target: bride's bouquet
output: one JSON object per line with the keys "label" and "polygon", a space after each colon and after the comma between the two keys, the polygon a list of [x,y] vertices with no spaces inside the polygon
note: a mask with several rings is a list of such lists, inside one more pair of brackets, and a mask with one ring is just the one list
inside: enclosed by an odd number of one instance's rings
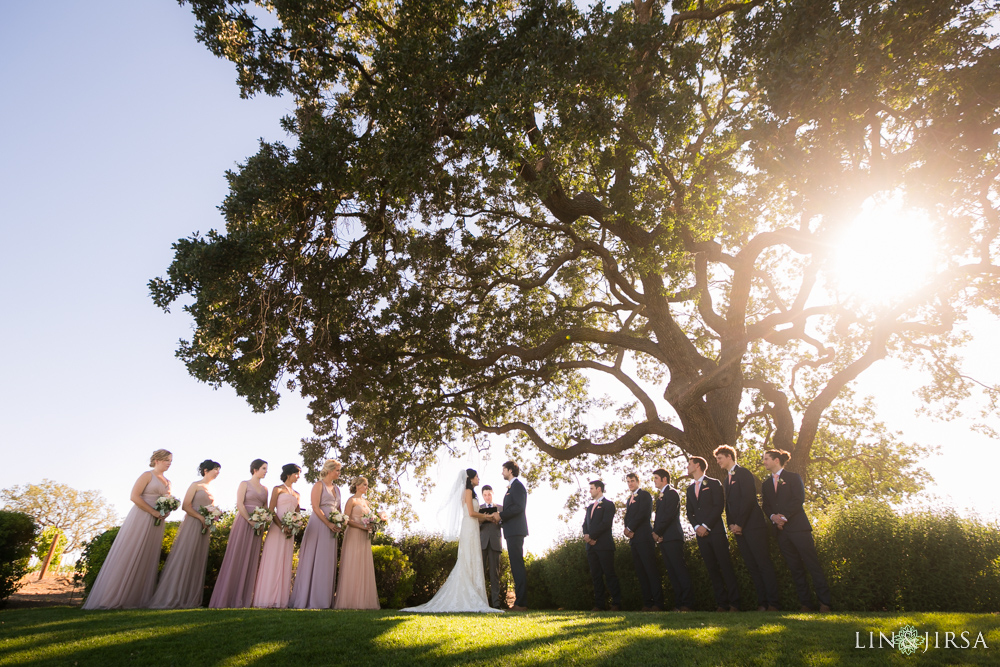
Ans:
{"label": "bride's bouquet", "polygon": [[200,534],[216,532],[216,524],[223,516],[223,512],[213,505],[199,507],[199,514],[203,517],[204,523]]}
{"label": "bride's bouquet", "polygon": [[254,530],[255,535],[259,536],[262,534],[262,530],[271,523],[274,517],[270,511],[264,507],[258,507],[250,514],[250,522]]}
{"label": "bride's bouquet", "polygon": [[156,501],[153,508],[158,511],[161,516],[154,521],[154,526],[158,526],[166,516],[173,511],[177,510],[180,506],[180,501],[175,497],[169,495],[165,496],[160,496]]}
{"label": "bride's bouquet", "polygon": [[383,531],[388,521],[386,513],[378,512],[376,507],[370,507],[369,511],[362,516],[362,520],[366,525],[370,533],[374,533]]}
{"label": "bride's bouquet", "polygon": [[[348,525],[348,516],[336,509],[330,511],[328,517],[329,521],[339,528],[341,535]],[[338,533],[331,531],[331,535],[335,538],[337,537]]]}
{"label": "bride's bouquet", "polygon": [[308,520],[306,515],[298,511],[287,511],[282,518],[282,523],[286,531],[286,538],[293,538],[299,533],[303,531],[306,526]]}

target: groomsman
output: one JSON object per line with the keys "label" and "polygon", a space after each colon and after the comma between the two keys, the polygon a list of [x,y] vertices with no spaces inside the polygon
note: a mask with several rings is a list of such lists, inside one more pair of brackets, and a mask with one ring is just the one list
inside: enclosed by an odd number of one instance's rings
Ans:
{"label": "groomsman", "polygon": [[643,604],[642,611],[662,611],[663,597],[660,577],[656,564],[656,552],[651,523],[652,511],[652,496],[645,490],[640,488],[639,476],[633,472],[627,475],[626,480],[631,493],[626,503],[624,521],[625,527],[624,534],[629,539],[634,568],[639,582]]}
{"label": "groomsman", "polygon": [[[502,549],[501,533],[500,524],[490,521],[482,521],[480,525],[481,543],[484,569],[489,576],[491,599],[491,606],[495,608],[501,608],[500,593],[500,565]],[[496,508],[498,512],[502,510],[502,506],[493,503],[493,488],[489,485],[484,485],[481,490],[484,502],[483,508]]]}
{"label": "groomsman", "polygon": [[604,483],[600,480],[590,481],[590,491],[593,501],[586,509],[583,525],[583,531],[588,563],[592,578],[595,600],[595,605],[592,611],[603,611],[605,602],[605,581],[612,600],[611,611],[620,611],[621,593],[619,581],[615,572],[614,563],[615,546],[611,530],[616,509],[614,503],[604,497]]}
{"label": "groomsman", "polygon": [[820,612],[829,612],[831,608],[831,595],[815,549],[810,523],[803,509],[804,485],[799,474],[783,470],[791,455],[785,450],[768,450],[763,456],[763,465],[771,474],[762,481],[763,512],[776,527],[779,547],[792,575],[802,611],[812,611],[806,572],[811,576],[820,606]]}
{"label": "groomsman", "polygon": [[729,547],[722,515],[725,505],[724,489],[720,481],[706,476],[707,462],[703,457],[695,456],[688,460],[688,473],[694,480],[688,487],[686,493],[686,512],[688,520],[695,530],[698,546],[712,583],[717,604],[717,611],[739,612],[739,593],[736,578],[729,555]]}
{"label": "groomsman", "polygon": [[652,479],[657,491],[655,502],[655,516],[652,529],[654,542],[659,544],[664,564],[674,592],[674,610],[688,612],[693,610],[693,590],[684,559],[684,535],[680,520],[680,503],[679,492],[670,485],[670,474],[661,468],[654,471]]}
{"label": "groomsman", "polygon": [[736,464],[737,453],[730,445],[723,445],[716,448],[713,453],[720,467],[728,473],[724,481],[726,489],[726,517],[730,532],[735,536],[740,552],[756,589],[758,611],[778,611],[778,588],[777,579],[769,553],[767,523],[758,501],[756,479],[750,471]]}

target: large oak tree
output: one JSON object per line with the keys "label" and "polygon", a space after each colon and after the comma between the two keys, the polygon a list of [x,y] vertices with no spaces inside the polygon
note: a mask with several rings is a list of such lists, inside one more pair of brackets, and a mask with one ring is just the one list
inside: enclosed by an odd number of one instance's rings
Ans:
{"label": "large oak tree", "polygon": [[[181,298],[196,327],[178,352],[195,378],[234,387],[256,411],[275,408],[283,382],[309,398],[316,437],[303,445],[310,461],[332,447],[352,470],[371,469],[388,480],[408,466],[424,467],[440,445],[480,434],[506,434],[538,478],[558,479],[620,457],[706,456],[720,443],[781,447],[793,453],[790,467],[805,473],[818,455],[833,466],[839,438],[853,441],[846,458],[864,459],[857,436],[873,415],[853,408],[852,383],[878,360],[894,355],[931,370],[925,398],[946,408],[972,391],[957,354],[967,313],[980,307],[998,313],[1000,57],[993,31],[997,3],[984,0],[634,2],[583,9],[566,0],[274,0],[270,2],[191,0],[201,42],[235,64],[242,95],[286,95],[295,101],[286,143],[268,143],[229,176],[231,191],[222,206],[227,229],[180,240],[167,275],[151,282],[152,298],[164,310]],[[926,279],[886,299],[839,288],[833,265],[838,239],[864,208],[890,202],[928,217],[938,253]],[[600,399],[610,386],[627,402]]]}

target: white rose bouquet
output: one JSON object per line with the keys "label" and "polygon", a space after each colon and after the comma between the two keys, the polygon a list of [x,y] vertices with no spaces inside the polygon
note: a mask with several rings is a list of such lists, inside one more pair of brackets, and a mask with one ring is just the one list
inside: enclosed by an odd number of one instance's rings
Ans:
{"label": "white rose bouquet", "polygon": [[155,520],[154,525],[158,526],[166,516],[173,511],[177,510],[180,506],[180,501],[175,497],[169,495],[165,496],[160,496],[156,501],[153,508],[158,511],[161,516]]}

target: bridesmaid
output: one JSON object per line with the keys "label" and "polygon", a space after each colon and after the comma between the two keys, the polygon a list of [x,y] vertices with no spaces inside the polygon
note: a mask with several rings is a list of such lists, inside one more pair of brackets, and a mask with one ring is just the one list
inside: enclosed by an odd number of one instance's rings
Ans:
{"label": "bridesmaid", "polygon": [[349,518],[341,556],[341,569],[335,604],[335,609],[379,609],[371,544],[371,532],[361,517],[371,509],[363,496],[369,487],[366,477],[357,477],[349,488],[354,495],[348,499],[344,510]]}
{"label": "bridesmaid", "polygon": [[328,516],[333,509],[341,510],[340,490],[334,484],[340,475],[341,465],[337,460],[327,459],[321,471],[322,479],[314,484],[311,494],[312,514],[305,530],[299,552],[299,560],[292,592],[290,608],[332,609],[335,589],[338,540],[338,533],[342,530],[329,521]]}
{"label": "bridesmaid", "polygon": [[199,508],[214,505],[214,499],[208,487],[221,471],[221,463],[206,459],[197,467],[202,479],[191,484],[183,499],[182,508],[187,515],[182,522],[167,558],[155,594],[148,607],[154,609],[173,609],[202,607],[207,561],[211,532],[207,529],[203,535],[201,530],[206,527],[205,518],[199,512]]}
{"label": "bridesmaid", "polygon": [[291,584],[294,541],[281,524],[281,519],[286,512],[299,510],[300,494],[291,487],[299,479],[301,468],[295,464],[287,464],[282,467],[281,479],[283,483],[273,488],[269,508],[275,515],[275,519],[267,533],[256,578],[252,602],[252,607],[275,607],[284,608],[288,606]]}
{"label": "bridesmaid", "polygon": [[256,534],[249,518],[255,509],[267,505],[268,493],[261,481],[267,474],[267,462],[256,458],[250,465],[251,479],[241,482],[237,494],[237,515],[230,532],[225,554],[209,605],[212,608],[236,608],[249,607],[252,601],[254,587],[261,550],[262,537]]}
{"label": "bridesmaid", "polygon": [[149,465],[154,469],[140,475],[133,487],[130,498],[134,506],[130,511],[116,537],[84,605],[84,609],[146,608],[154,593],[165,522],[155,525],[161,514],[154,507],[158,497],[170,494],[170,483],[164,475],[172,463],[172,453],[164,449],[153,451]]}

